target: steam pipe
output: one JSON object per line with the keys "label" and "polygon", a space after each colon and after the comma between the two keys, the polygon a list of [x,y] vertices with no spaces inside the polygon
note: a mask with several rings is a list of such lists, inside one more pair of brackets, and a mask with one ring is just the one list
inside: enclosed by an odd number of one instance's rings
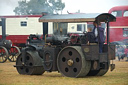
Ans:
{"label": "steam pipe", "polygon": [[47,33],[45,36],[45,44],[46,42]]}
{"label": "steam pipe", "polygon": [[45,35],[48,35],[48,22],[43,22],[43,39],[45,39]]}

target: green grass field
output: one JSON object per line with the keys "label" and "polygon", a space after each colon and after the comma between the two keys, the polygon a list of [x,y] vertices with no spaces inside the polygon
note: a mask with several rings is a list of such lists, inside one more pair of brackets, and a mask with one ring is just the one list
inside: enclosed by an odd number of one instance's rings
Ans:
{"label": "green grass field", "polygon": [[50,73],[46,72],[42,75],[22,75],[18,74],[17,70],[12,66],[15,65],[15,62],[10,62],[0,63],[0,85],[128,85],[128,62],[122,61],[118,62],[120,61],[115,61],[113,62],[117,65],[116,66],[115,70],[111,72],[110,70],[103,76],[94,76],[82,78],[71,78],[62,76],[60,73],[56,72],[52,72]]}

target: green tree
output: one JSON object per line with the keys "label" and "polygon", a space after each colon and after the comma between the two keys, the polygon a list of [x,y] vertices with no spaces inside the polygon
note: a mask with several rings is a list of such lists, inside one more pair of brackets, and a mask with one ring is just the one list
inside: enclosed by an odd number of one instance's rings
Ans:
{"label": "green tree", "polygon": [[62,3],[62,0],[31,0],[27,2],[26,1],[26,0],[22,1],[18,1],[18,5],[19,3],[18,7],[17,7],[12,11],[14,11],[16,15],[32,15],[41,14],[43,12],[47,12],[53,14],[53,13],[58,14],[60,11],[62,14],[62,11],[65,7],[65,3]]}
{"label": "green tree", "polygon": [[19,6],[14,9],[13,11],[14,11],[16,15],[24,15],[28,14],[27,11],[28,8],[26,7],[28,7],[26,1],[18,1]]}
{"label": "green tree", "polygon": [[[55,13],[58,13],[58,11],[61,11],[62,14],[62,10],[66,7],[65,6],[64,2],[63,4],[61,0],[49,0],[49,3],[51,3],[51,7]],[[56,1],[56,2],[55,3],[55,1]]]}

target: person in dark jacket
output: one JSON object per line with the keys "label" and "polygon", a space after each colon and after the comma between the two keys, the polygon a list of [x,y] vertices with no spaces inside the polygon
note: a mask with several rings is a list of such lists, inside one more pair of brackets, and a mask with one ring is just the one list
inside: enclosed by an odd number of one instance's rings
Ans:
{"label": "person in dark jacket", "polygon": [[92,33],[92,28],[88,28],[86,33],[84,32],[83,31],[84,35],[83,37],[82,35],[80,39],[81,43],[82,44],[86,44],[90,45],[90,43],[95,43],[95,36],[93,32]]}
{"label": "person in dark jacket", "polygon": [[92,28],[88,28],[87,32],[88,30],[87,34],[87,38],[90,44],[91,43],[95,43],[95,36],[93,32],[92,33]]}
{"label": "person in dark jacket", "polygon": [[98,43],[99,43],[99,53],[102,53],[104,41],[104,28],[101,27],[101,23],[98,23],[98,24],[95,22],[93,23],[94,27],[93,32],[95,36],[95,42]]}

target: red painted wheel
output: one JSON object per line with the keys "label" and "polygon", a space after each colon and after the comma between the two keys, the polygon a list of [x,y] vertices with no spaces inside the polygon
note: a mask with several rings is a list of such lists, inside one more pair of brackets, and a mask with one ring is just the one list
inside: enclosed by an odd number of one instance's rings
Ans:
{"label": "red painted wheel", "polygon": [[7,49],[5,47],[1,46],[0,49],[0,63],[2,63],[6,62],[7,59],[9,55]]}
{"label": "red painted wheel", "polygon": [[9,61],[11,62],[15,62],[17,58],[20,53],[20,49],[16,46],[15,46],[11,47],[11,49],[9,50],[9,54],[10,54],[8,58]]}

